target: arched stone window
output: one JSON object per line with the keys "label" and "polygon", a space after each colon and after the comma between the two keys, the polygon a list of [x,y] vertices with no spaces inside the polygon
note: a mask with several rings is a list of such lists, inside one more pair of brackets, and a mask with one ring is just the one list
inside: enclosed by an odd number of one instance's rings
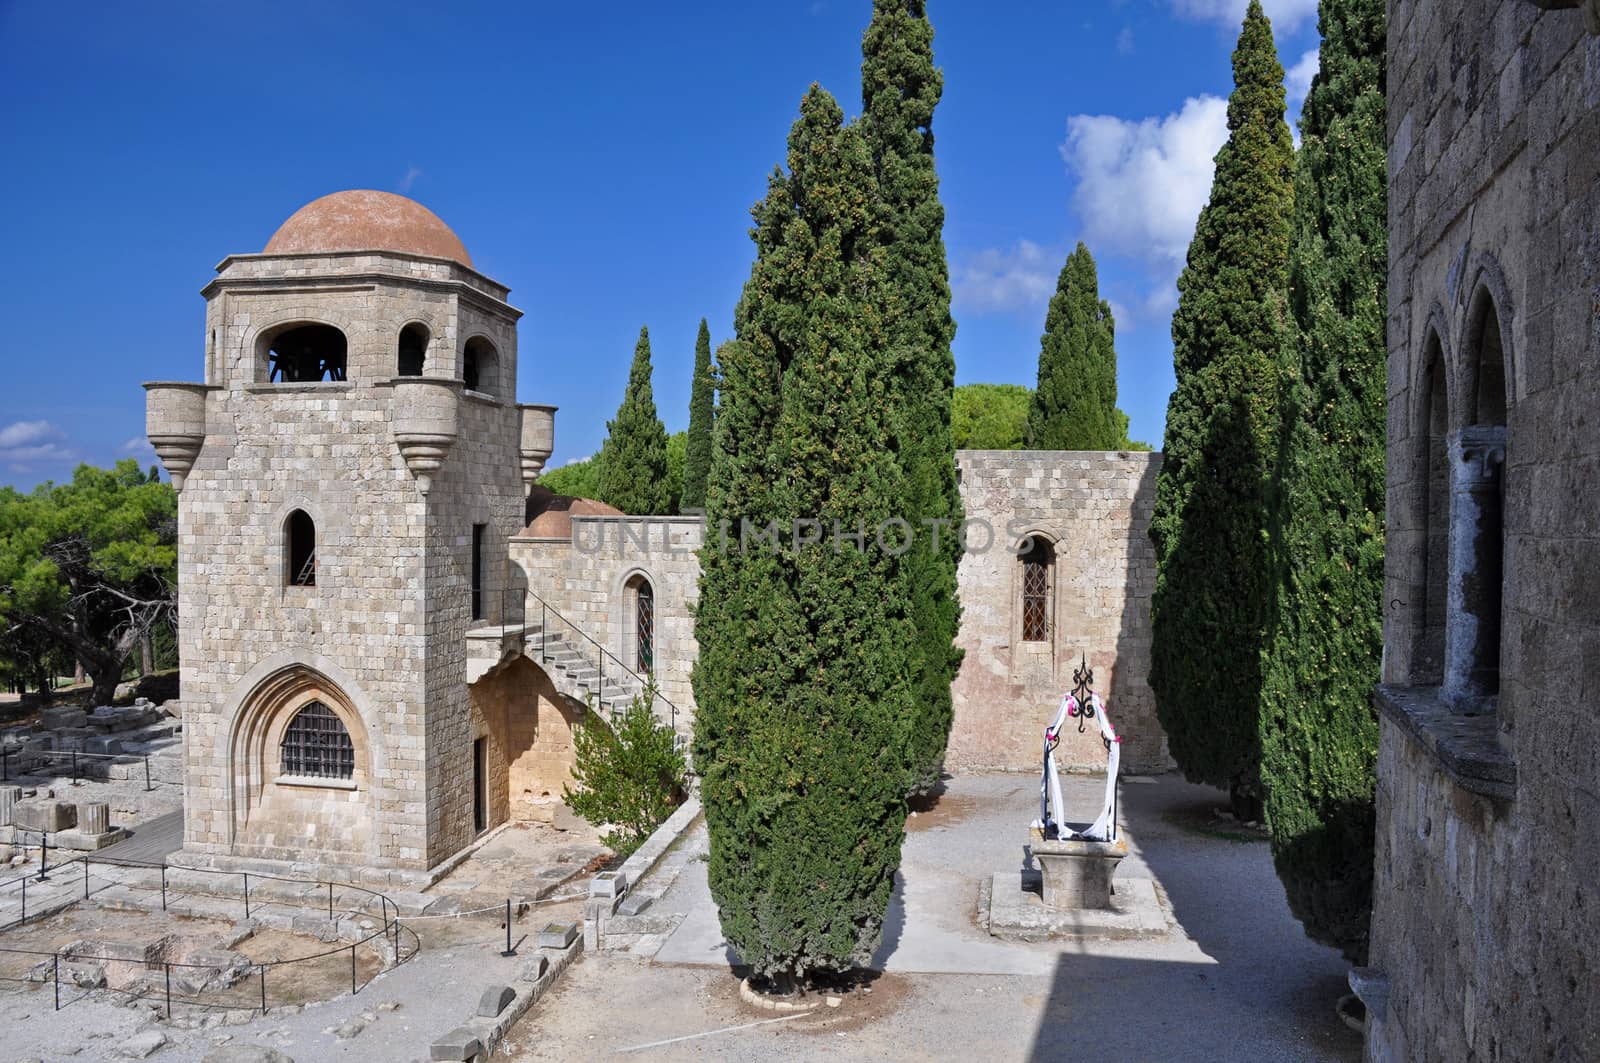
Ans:
{"label": "arched stone window", "polygon": [[316,555],[316,530],[314,521],[304,510],[296,509],[289,514],[284,524],[285,542],[285,584],[292,586],[315,586],[317,562]]}
{"label": "arched stone window", "polygon": [[1430,331],[1425,351],[1427,395],[1421,407],[1423,438],[1423,547],[1424,553],[1422,627],[1420,643],[1412,671],[1411,681],[1423,686],[1442,683],[1447,608],[1450,496],[1450,473],[1447,442],[1450,430],[1449,405],[1442,346],[1437,334]]}
{"label": "arched stone window", "polygon": [[462,369],[464,383],[467,390],[494,395],[498,386],[498,354],[493,344],[484,337],[476,336],[468,340],[463,350]]}
{"label": "arched stone window", "polygon": [[354,746],[348,731],[333,710],[321,701],[311,701],[298,711],[285,730],[281,743],[281,774],[290,777],[330,779],[351,779],[354,772]]}
{"label": "arched stone window", "polygon": [[1463,712],[1492,710],[1499,692],[1499,660],[1504,561],[1504,512],[1507,394],[1504,349],[1498,310],[1488,289],[1480,289],[1474,300],[1464,347],[1465,405],[1471,421],[1449,436],[1450,491],[1448,596],[1443,695]]}
{"label": "arched stone window", "polygon": [[1035,642],[1047,642],[1051,640],[1053,604],[1052,600],[1054,551],[1051,543],[1042,536],[1030,535],[1023,543],[1019,551],[1021,634],[1022,641]]}
{"label": "arched stone window", "polygon": [[343,381],[347,379],[347,339],[338,328],[324,324],[306,324],[287,328],[268,339],[269,382],[298,383],[323,381]]}
{"label": "arched stone window", "polygon": [[634,667],[641,674],[647,676],[654,674],[656,662],[656,616],[653,587],[649,580],[642,575],[636,575],[628,582],[632,628],[631,633],[634,650]]}
{"label": "arched stone window", "polygon": [[419,323],[413,322],[405,326],[400,332],[397,354],[397,375],[404,377],[421,377],[423,373],[429,339],[429,333],[426,327]]}

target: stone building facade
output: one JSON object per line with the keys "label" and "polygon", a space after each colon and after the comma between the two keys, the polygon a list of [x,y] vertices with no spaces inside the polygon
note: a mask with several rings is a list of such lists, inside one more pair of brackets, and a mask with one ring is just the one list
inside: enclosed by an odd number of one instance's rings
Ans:
{"label": "stone building facade", "polygon": [[[554,407],[518,405],[517,317],[505,287],[475,271],[465,248],[439,218],[404,197],[358,190],[317,199],[287,220],[261,253],[228,256],[208,286],[203,382],[147,384],[147,432],[179,491],[179,589],[186,772],[185,860],[247,866],[307,861],[357,877],[422,882],[475,839],[507,819],[551,819],[574,762],[573,732],[587,711],[608,718],[653,684],[656,715],[687,741],[693,725],[694,617],[703,529],[697,517],[627,516],[588,500],[554,499],[533,484],[552,448]],[[1146,681],[1153,557],[1146,535],[1158,457],[1145,454],[961,453],[959,457],[972,551],[960,566],[965,661],[956,687],[951,769],[1037,769],[1039,737],[1081,656],[1089,657],[1124,739],[1124,763],[1139,770],[1167,765]],[[1075,767],[1103,767],[1104,748],[1089,734],[1069,737],[1062,751]]]}
{"label": "stone building facade", "polygon": [[[1034,770],[1040,768],[1042,735],[1081,660],[1087,659],[1122,742],[1122,765],[1132,771],[1163,770],[1171,765],[1148,683],[1151,638],[1150,602],[1155,580],[1155,553],[1148,534],[1160,454],[1115,452],[962,451],[957,454],[960,488],[968,522],[968,549],[957,572],[962,615],[959,643],[965,655],[952,691],[955,715],[946,766],[953,770]],[[1070,727],[1057,751],[1058,763],[1079,768],[1103,768],[1106,756],[1095,727],[1080,734]]]}
{"label": "stone building facade", "polygon": [[467,629],[493,621],[510,585],[508,541],[522,525],[527,486],[550,451],[551,407],[517,407],[517,311],[506,302],[509,290],[472,269],[466,250],[441,221],[414,202],[384,193],[347,191],[316,201],[290,217],[261,254],[229,256],[206,289],[205,381],[147,384],[148,435],[178,486],[182,691],[186,728],[186,857],[315,862],[414,874],[437,865],[507,814],[505,771],[517,741],[487,698],[468,692]]}
{"label": "stone building facade", "polygon": [[1368,1007],[1367,1059],[1451,1061],[1600,1059],[1600,920],[1600,857],[1600,461],[1600,80],[1600,4],[1570,0],[1392,0],[1389,6],[1388,75],[1390,254],[1386,617],[1377,795],[1377,842],[1370,966],[1351,976]]}

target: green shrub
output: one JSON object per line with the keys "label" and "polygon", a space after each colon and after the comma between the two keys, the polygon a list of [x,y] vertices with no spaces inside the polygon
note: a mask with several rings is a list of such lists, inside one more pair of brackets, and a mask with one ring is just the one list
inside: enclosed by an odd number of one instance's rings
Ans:
{"label": "green shrub", "polygon": [[594,711],[587,713],[574,733],[575,762],[572,773],[576,787],[564,787],[563,798],[571,809],[593,826],[610,828],[601,839],[619,855],[630,855],[686,797],[689,772],[682,752],[675,747],[673,731],[656,720],[652,707],[656,691],[649,686],[607,725]]}

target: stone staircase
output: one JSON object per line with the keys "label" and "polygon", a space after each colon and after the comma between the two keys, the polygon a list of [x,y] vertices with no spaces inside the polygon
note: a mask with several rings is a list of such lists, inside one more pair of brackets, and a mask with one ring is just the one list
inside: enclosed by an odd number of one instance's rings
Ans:
{"label": "stone staircase", "polygon": [[[545,670],[559,694],[598,710],[607,721],[627,707],[631,700],[643,691],[646,680],[627,668],[573,624],[548,607],[538,611],[546,620],[475,628],[468,631],[467,680],[470,684],[490,675],[519,657],[526,657]],[[672,727],[675,707],[658,693],[653,708],[658,719]]]}

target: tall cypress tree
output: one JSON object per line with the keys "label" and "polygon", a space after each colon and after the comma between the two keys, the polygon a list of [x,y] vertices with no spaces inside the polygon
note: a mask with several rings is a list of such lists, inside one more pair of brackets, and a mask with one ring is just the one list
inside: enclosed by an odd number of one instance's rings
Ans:
{"label": "tall cypress tree", "polygon": [[647,328],[641,328],[624,396],[615,419],[608,423],[608,435],[599,454],[599,487],[602,500],[630,514],[646,515],[671,513],[672,501],[667,472],[667,436],[653,401],[651,356]]}
{"label": "tall cypress tree", "polygon": [[1169,402],[1164,449],[1151,528],[1158,566],[1152,605],[1153,641],[1150,681],[1173,757],[1189,779],[1230,788],[1239,811],[1259,815],[1259,705],[1262,645],[1271,595],[1266,544],[1268,474],[1276,455],[1276,365],[1289,327],[1286,305],[1289,237],[1293,198],[1293,147],[1284,118],[1283,72],[1259,0],[1251,0],[1233,59],[1235,86],[1228,105],[1229,138],[1218,154],[1210,197],[1199,218],[1179,286],[1181,298],[1172,323],[1177,384]]}
{"label": "tall cypress tree", "polygon": [[[711,844],[709,878],[725,937],[756,975],[778,987],[866,963],[879,940],[899,857],[906,811],[904,751],[915,693],[904,666],[915,644],[905,571],[896,556],[873,546],[874,529],[896,514],[905,489],[893,443],[892,374],[881,310],[882,247],[875,238],[873,165],[859,127],[845,125],[834,98],[813,85],[789,137],[788,174],[774,173],[767,197],[754,211],[758,255],[736,313],[736,339],[724,354],[722,396],[707,503],[710,541],[704,551],[696,634],[702,648],[693,676],[697,707],[695,750]],[[777,537],[764,541],[742,534],[778,522]],[[865,549],[850,539],[865,530]]]}
{"label": "tall cypress tree", "polygon": [[954,384],[953,335],[947,260],[942,239],[944,214],[934,160],[933,115],[942,93],[942,74],[933,61],[933,32],[923,0],[874,0],[872,17],[863,39],[862,121],[878,186],[877,231],[885,253],[881,311],[894,370],[890,402],[900,421],[892,442],[906,471],[906,494],[897,515],[907,520],[917,535],[905,560],[911,574],[911,603],[918,634],[910,666],[916,678],[916,720],[907,749],[910,793],[928,792],[939,780],[952,718],[950,685],[962,660],[954,641],[961,620],[955,573],[961,550],[958,533],[964,514],[956,480],[951,425]]}
{"label": "tall cypress tree", "polygon": [[1113,318],[1109,304],[1099,297],[1096,263],[1085,244],[1080,241],[1060,271],[1057,290],[1050,301],[1038,364],[1037,384],[1029,409],[1027,432],[1029,448],[1056,450],[1117,450],[1124,434],[1116,403],[1116,360]]}
{"label": "tall cypress tree", "polygon": [[1275,628],[1264,655],[1261,715],[1261,768],[1275,861],[1292,909],[1313,939],[1341,948],[1353,962],[1364,962],[1372,901],[1375,763],[1379,728],[1368,697],[1380,677],[1385,502],[1387,214],[1385,105],[1385,6],[1383,0],[1322,0],[1321,65],[1302,111],[1290,273],[1295,330],[1285,350],[1282,451],[1273,535],[1276,587]]}
{"label": "tall cypress tree", "polygon": [[686,445],[683,488],[679,507],[684,510],[705,508],[706,484],[711,462],[715,388],[711,359],[710,335],[706,320],[702,317],[696,342],[690,405],[690,416]]}

